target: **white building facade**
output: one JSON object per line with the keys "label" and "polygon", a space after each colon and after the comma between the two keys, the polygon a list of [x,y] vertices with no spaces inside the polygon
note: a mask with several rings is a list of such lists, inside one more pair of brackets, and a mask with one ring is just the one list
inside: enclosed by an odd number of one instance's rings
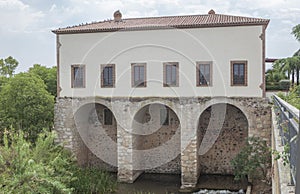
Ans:
{"label": "white building facade", "polygon": [[143,172],[167,173],[182,174],[182,188],[195,187],[200,174],[233,174],[230,160],[239,152],[248,136],[258,136],[270,143],[271,119],[270,109],[265,98],[265,30],[270,20],[217,14],[211,10],[208,14],[202,15],[139,18],[122,19],[121,12],[115,12],[113,20],[53,30],[57,37],[58,95],[55,112],[55,127],[59,135],[58,139],[75,153],[80,165],[96,165],[118,173],[119,181],[132,182]]}

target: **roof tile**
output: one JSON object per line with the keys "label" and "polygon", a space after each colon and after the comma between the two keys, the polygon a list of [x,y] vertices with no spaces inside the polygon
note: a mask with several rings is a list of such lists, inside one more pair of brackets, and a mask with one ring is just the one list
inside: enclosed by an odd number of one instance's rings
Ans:
{"label": "roof tile", "polygon": [[175,16],[154,17],[138,18],[134,18],[124,19],[118,22],[111,20],[104,21],[81,25],[80,25],[53,30],[54,33],[59,34],[79,33],[100,32],[104,32],[124,30],[146,30],[150,29],[171,28],[191,28],[212,27],[233,26],[256,25],[268,25],[269,21],[268,19],[257,18],[237,16],[217,14],[207,14],[203,15],[197,15]]}

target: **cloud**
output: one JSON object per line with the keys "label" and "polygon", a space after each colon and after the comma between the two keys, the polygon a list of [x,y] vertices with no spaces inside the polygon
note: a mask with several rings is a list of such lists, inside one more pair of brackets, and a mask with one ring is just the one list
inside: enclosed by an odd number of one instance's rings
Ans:
{"label": "cloud", "polygon": [[114,11],[119,10],[122,12],[124,18],[135,17],[163,16],[170,15],[206,14],[210,9],[214,9],[216,13],[222,14],[237,15],[272,19],[267,30],[267,52],[269,56],[277,57],[291,56],[293,52],[299,48],[299,44],[290,33],[293,26],[300,23],[300,5],[299,0],[245,0],[241,1],[231,0],[170,0],[88,0],[53,0],[49,1],[33,0],[0,0],[0,39],[5,49],[0,53],[6,55],[11,55],[20,59],[20,64],[32,65],[34,63],[41,63],[47,65],[53,65],[55,61],[55,35],[51,33],[52,29],[88,22],[112,19]]}
{"label": "cloud", "polygon": [[0,21],[0,25],[1,31],[16,32],[22,32],[29,31],[33,30],[36,26],[35,24],[41,19],[45,16],[44,15],[43,12],[39,11],[35,11],[30,8],[30,6],[18,0],[0,0],[0,18],[2,18]]}
{"label": "cloud", "polygon": [[22,2],[18,0],[0,0],[0,8],[3,9],[11,10],[18,9],[23,10],[29,7],[30,6],[26,5]]}

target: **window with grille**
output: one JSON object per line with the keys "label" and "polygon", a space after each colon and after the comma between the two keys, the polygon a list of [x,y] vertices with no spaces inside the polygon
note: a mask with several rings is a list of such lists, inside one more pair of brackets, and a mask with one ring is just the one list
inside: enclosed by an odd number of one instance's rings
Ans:
{"label": "window with grille", "polygon": [[178,87],[179,85],[179,74],[178,68],[179,70],[179,66],[178,62],[167,62],[169,63],[164,63],[164,85],[165,87],[169,86]]}
{"label": "window with grille", "polygon": [[146,63],[135,63],[134,64],[133,63],[131,67],[132,69],[132,87],[146,87]]}
{"label": "window with grille", "polygon": [[71,65],[71,87],[74,88],[84,88],[85,86],[85,65]]}
{"label": "window with grille", "polygon": [[105,65],[101,65],[101,87],[115,87],[115,65],[113,64],[109,64]]}
{"label": "window with grille", "polygon": [[247,86],[247,61],[232,61],[231,64],[231,85],[234,86]]}
{"label": "window with grille", "polygon": [[197,62],[197,86],[211,86],[212,84],[212,62]]}

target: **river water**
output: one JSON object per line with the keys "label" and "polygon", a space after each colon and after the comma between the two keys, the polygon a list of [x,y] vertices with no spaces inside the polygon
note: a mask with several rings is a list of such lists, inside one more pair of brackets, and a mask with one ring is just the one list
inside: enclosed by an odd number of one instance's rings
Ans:
{"label": "river water", "polygon": [[[180,175],[153,174],[143,174],[132,184],[118,184],[118,189],[117,194],[177,194],[181,192],[179,192],[180,186]],[[205,175],[199,177],[199,182],[197,186],[199,190],[193,194],[243,194],[247,186],[247,183],[243,183],[234,181],[232,176]]]}

